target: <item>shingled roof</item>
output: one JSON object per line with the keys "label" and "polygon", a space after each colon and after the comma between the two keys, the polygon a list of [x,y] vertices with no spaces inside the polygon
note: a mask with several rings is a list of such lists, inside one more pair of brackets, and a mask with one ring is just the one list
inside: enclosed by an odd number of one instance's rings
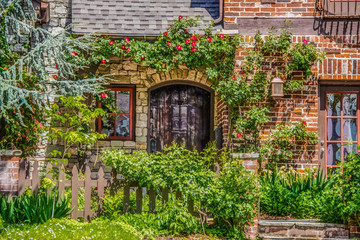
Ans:
{"label": "shingled roof", "polygon": [[199,16],[201,17],[204,25],[209,23],[213,20],[217,19],[219,15],[219,0],[72,0],[72,23],[74,24],[73,31],[75,33],[82,34],[95,32],[103,34],[116,35],[157,35],[160,31],[164,31],[171,23],[176,18],[180,15],[192,17]]}

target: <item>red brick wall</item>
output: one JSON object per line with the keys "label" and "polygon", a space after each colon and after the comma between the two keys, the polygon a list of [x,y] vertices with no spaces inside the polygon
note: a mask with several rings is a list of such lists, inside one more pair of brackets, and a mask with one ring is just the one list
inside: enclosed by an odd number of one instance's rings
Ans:
{"label": "red brick wall", "polygon": [[5,156],[0,156],[0,193],[13,193],[17,192],[18,188],[18,181],[19,161],[19,157]]}

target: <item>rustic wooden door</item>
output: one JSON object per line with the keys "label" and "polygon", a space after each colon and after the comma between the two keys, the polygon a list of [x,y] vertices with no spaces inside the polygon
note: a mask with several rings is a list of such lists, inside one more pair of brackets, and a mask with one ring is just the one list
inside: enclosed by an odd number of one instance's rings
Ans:
{"label": "rustic wooden door", "polygon": [[210,140],[210,93],[207,91],[198,87],[185,85],[172,85],[159,88],[150,93],[149,147],[151,152],[157,151],[161,151],[165,145],[170,145],[174,142],[181,144],[185,144],[186,148],[191,150],[195,148],[198,150],[202,150]]}

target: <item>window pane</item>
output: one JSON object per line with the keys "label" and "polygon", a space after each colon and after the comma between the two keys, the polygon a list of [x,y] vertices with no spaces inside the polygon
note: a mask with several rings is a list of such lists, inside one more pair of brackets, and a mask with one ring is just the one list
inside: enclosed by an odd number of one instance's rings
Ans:
{"label": "window pane", "polygon": [[340,104],[341,94],[327,94],[327,116],[340,116],[340,110],[341,102]]}
{"label": "window pane", "polygon": [[341,139],[341,131],[340,133],[341,122],[340,118],[328,118],[327,121],[327,140],[330,141],[340,141]]}
{"label": "window pane", "polygon": [[116,127],[117,125],[116,132],[116,136],[126,137],[130,136],[130,116],[128,115],[118,115],[116,118]]}
{"label": "window pane", "polygon": [[357,94],[344,94],[343,97],[343,115],[346,116],[356,116],[357,104]]}
{"label": "window pane", "polygon": [[343,158],[346,159],[347,155],[351,153],[356,153],[357,151],[357,149],[356,144],[354,144],[350,145],[349,143],[345,143],[343,146]]}
{"label": "window pane", "polygon": [[341,154],[340,149],[341,151],[341,147],[340,143],[328,143],[327,146],[327,165],[335,165],[341,161]]}
{"label": "window pane", "polygon": [[101,126],[101,133],[104,134],[104,133],[108,135],[109,136],[114,136],[115,118],[115,116],[113,115],[108,115],[108,118],[106,119],[102,119]]}
{"label": "window pane", "polygon": [[118,91],[117,94],[116,100],[116,104],[121,114],[122,113],[129,113],[130,111],[130,91]]}
{"label": "window pane", "polygon": [[356,119],[343,119],[343,140],[346,141],[357,141],[357,123]]}

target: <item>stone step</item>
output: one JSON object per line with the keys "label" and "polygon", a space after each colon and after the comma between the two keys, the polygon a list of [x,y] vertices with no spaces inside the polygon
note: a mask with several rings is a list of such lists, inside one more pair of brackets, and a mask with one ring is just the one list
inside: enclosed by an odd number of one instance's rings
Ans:
{"label": "stone step", "polygon": [[341,224],[336,224],[322,223],[318,220],[260,220],[259,223],[259,232],[261,237],[267,237],[267,239],[333,239],[349,239],[350,233],[346,226]]}
{"label": "stone step", "polygon": [[301,237],[284,237],[268,236],[264,235],[260,237],[260,240],[350,240],[350,238],[323,238]]}

